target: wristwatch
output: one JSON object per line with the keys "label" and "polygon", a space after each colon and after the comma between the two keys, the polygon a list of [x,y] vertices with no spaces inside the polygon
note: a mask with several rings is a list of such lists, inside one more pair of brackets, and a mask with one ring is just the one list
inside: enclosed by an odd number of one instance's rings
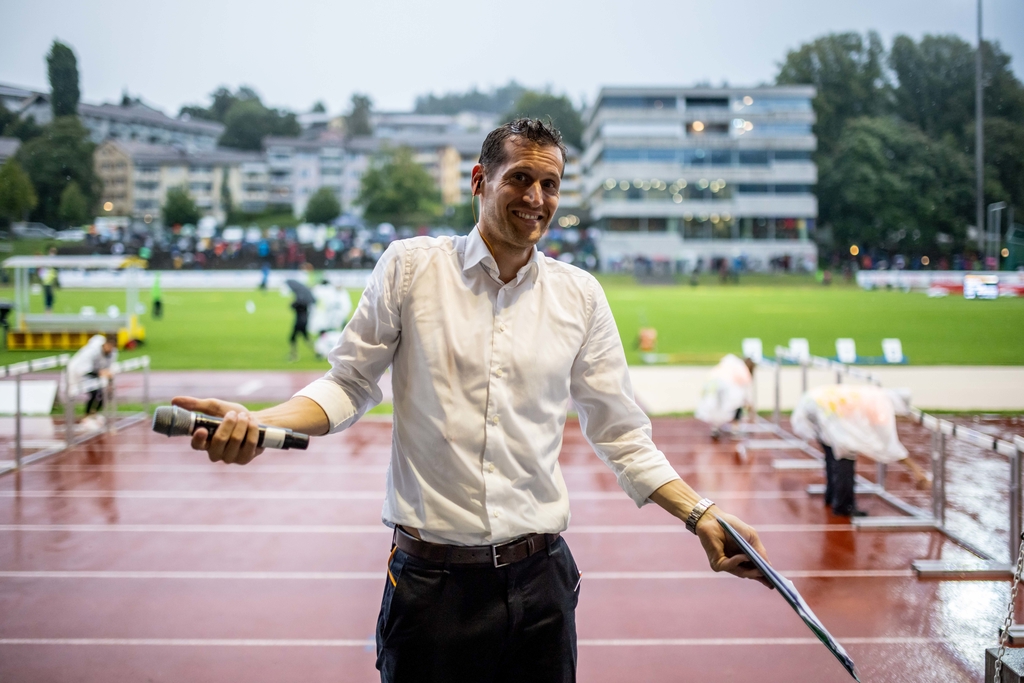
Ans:
{"label": "wristwatch", "polygon": [[703,498],[694,506],[685,523],[686,529],[696,534],[696,526],[698,522],[704,514],[711,506],[715,504],[713,501],[707,498]]}

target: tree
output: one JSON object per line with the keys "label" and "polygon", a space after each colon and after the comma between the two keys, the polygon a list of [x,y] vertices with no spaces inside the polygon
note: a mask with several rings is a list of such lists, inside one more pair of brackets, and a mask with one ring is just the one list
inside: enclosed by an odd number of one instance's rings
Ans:
{"label": "tree", "polygon": [[162,208],[164,224],[168,226],[176,225],[195,224],[199,221],[201,214],[186,187],[181,186],[168,189],[165,202]]}
{"label": "tree", "polygon": [[238,99],[224,117],[225,129],[219,142],[223,146],[249,150],[261,150],[263,138],[270,135],[296,136],[301,130],[293,113],[282,113],[275,109],[268,109],[257,99]]}
{"label": "tree", "polygon": [[856,118],[849,122],[835,146],[834,154],[824,158],[820,168],[819,193],[822,223],[833,226],[836,245],[841,252],[851,244],[894,251],[933,254],[937,251],[936,233],[951,235],[961,248],[973,209],[973,165],[969,157],[947,141],[930,139],[917,127],[894,117]]}
{"label": "tree", "polygon": [[367,136],[372,134],[372,126],[370,118],[372,107],[372,101],[369,96],[358,94],[353,94],[351,101],[351,111],[346,117],[346,131],[349,136]]}
{"label": "tree", "polygon": [[518,100],[513,108],[504,115],[505,122],[522,117],[548,119],[559,129],[565,142],[579,149],[582,149],[582,136],[584,128],[581,116],[567,96],[557,96],[547,92],[525,91]]}
{"label": "tree", "polygon": [[817,91],[813,104],[817,120],[814,127],[820,154],[828,154],[837,142],[846,122],[852,118],[884,115],[889,109],[890,91],[884,72],[884,47],[877,33],[868,32],[866,40],[856,33],[830,34],[803,45],[796,50],[788,52],[776,78],[776,84],[813,84]]}
{"label": "tree", "polygon": [[84,195],[88,206],[94,206],[102,192],[102,183],[95,173],[92,156],[95,146],[89,139],[89,132],[76,117],[66,116],[54,120],[44,128],[44,134],[25,142],[19,149],[16,155],[19,163],[30,178],[40,200],[32,216],[41,222],[57,224],[60,218],[59,208],[62,193],[70,182],[76,182]]}
{"label": "tree", "polygon": [[[903,119],[916,125],[934,139],[949,135],[965,149],[973,145],[975,97],[975,47],[956,36],[924,36],[918,44],[905,35],[895,37],[888,60],[897,83],[893,91],[895,113]],[[1024,87],[1009,68],[1010,59],[995,43],[983,42],[983,102],[986,119],[993,117],[1024,121]]]}
{"label": "tree", "polygon": [[65,116],[77,116],[80,94],[77,61],[73,51],[69,46],[55,40],[47,57],[48,75],[51,88],[51,102],[54,118]]}
{"label": "tree", "polygon": [[436,96],[431,93],[424,96],[416,97],[415,112],[421,114],[436,114],[453,115],[466,111],[472,111],[501,115],[513,109],[527,89],[512,80],[507,84],[485,93],[480,91],[475,87],[464,93],[448,93],[442,96]]}
{"label": "tree", "polygon": [[440,214],[441,203],[440,193],[433,179],[426,170],[414,161],[412,151],[406,147],[393,150],[386,150],[374,159],[361,181],[361,191],[356,203],[364,207],[364,217],[371,222],[387,221],[398,225],[419,224],[433,222]]}
{"label": "tree", "polygon": [[326,106],[322,100],[318,100],[311,109],[311,113],[326,113],[327,111]]}
{"label": "tree", "polygon": [[340,203],[332,190],[327,187],[320,187],[310,198],[307,204],[305,212],[305,221],[314,224],[328,224],[335,220],[341,213]]}
{"label": "tree", "polygon": [[82,225],[87,221],[89,214],[89,206],[88,201],[77,183],[73,181],[66,186],[61,194],[58,214],[64,226]]}
{"label": "tree", "polygon": [[222,175],[220,193],[220,201],[222,210],[226,216],[232,215],[233,209],[233,199],[229,182],[229,169],[225,166],[222,171]]}
{"label": "tree", "polygon": [[15,159],[11,157],[0,168],[0,217],[9,221],[23,220],[37,204],[38,200],[29,178]]}
{"label": "tree", "polygon": [[[1011,203],[1016,209],[1018,216],[1024,217],[1024,122],[1020,119],[1013,121],[1006,118],[995,117],[985,119],[984,135],[986,170],[986,202],[1003,200]],[[999,197],[991,194],[993,179],[1005,193]],[[971,144],[969,152],[972,156],[975,145]]]}

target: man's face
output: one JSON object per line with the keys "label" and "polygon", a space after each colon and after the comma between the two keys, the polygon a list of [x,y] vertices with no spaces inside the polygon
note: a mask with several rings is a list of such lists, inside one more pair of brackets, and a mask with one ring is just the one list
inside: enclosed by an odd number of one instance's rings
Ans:
{"label": "man's face", "polygon": [[483,181],[479,186],[481,201],[480,230],[489,245],[515,249],[528,249],[537,243],[545,233],[557,209],[563,162],[559,147],[537,145],[527,141],[508,139],[505,143],[507,158],[504,164],[487,172],[478,164],[474,169],[474,182],[480,177]]}
{"label": "man's face", "polygon": [[109,341],[103,344],[102,349],[104,356],[110,356],[115,346]]}

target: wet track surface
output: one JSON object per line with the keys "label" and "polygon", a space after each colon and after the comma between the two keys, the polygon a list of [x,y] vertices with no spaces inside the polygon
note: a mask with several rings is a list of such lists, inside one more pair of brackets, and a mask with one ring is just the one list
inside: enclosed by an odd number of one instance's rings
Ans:
{"label": "wet track surface", "polygon": [[[307,453],[267,453],[246,468],[213,465],[182,442],[152,434],[144,423],[0,478],[0,681],[376,681],[372,641],[391,533],[379,523],[385,472],[390,452],[390,423],[366,421],[341,434],[317,440]],[[1008,581],[933,581],[917,579],[909,567],[914,559],[969,556],[938,533],[858,531],[805,492],[808,484],[823,482],[820,471],[775,471],[772,460],[797,457],[793,451],[751,450],[745,463],[737,456],[735,441],[710,442],[706,427],[690,419],[655,419],[655,440],[686,480],[726,509],[758,527],[774,565],[793,580],[812,608],[856,661],[863,681],[978,681],[982,676],[984,647],[993,645],[1009,593]],[[842,681],[851,679],[779,596],[754,583],[712,573],[696,540],[657,506],[634,507],[570,421],[560,461],[572,498],[573,519],[566,536],[584,576],[578,613],[579,681]],[[1006,555],[1008,466],[1005,458],[953,442],[948,467],[949,524],[1000,559]],[[914,424],[900,423],[900,436],[918,462],[927,467],[929,434]],[[908,475],[893,465],[886,486],[904,499],[926,507],[929,493],[914,490]],[[1020,434],[1024,429],[1014,418],[964,420],[974,428]],[[859,503],[874,515],[898,514],[877,498],[862,496]],[[865,460],[858,471],[873,480],[875,467]]]}

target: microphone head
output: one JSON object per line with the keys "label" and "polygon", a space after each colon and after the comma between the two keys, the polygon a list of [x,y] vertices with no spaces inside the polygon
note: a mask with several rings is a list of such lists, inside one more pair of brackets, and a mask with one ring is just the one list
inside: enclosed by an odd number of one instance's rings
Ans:
{"label": "microphone head", "polygon": [[158,406],[154,412],[152,426],[153,431],[169,436],[191,435],[192,413],[177,406]]}

